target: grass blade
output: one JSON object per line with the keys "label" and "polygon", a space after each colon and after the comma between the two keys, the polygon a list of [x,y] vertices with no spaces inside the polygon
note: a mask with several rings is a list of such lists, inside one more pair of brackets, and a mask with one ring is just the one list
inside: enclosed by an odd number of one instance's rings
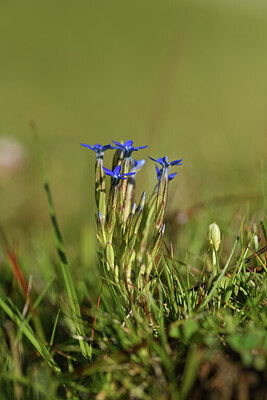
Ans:
{"label": "grass blade", "polygon": [[40,161],[44,187],[47,198],[50,216],[53,228],[56,246],[60,261],[61,268],[65,286],[70,305],[71,313],[72,318],[76,329],[75,333],[79,339],[79,343],[81,351],[84,357],[91,360],[91,350],[87,342],[83,338],[86,336],[82,322],[81,313],[77,295],[74,284],[72,279],[64,245],[62,236],[56,216],[56,215],[51,192],[48,180],[46,176],[41,149],[37,135],[36,135],[39,157]]}
{"label": "grass blade", "polygon": [[21,320],[18,315],[17,316],[7,303],[1,298],[0,299],[0,306],[3,310],[10,318],[19,328],[22,326],[22,331],[27,338],[32,344],[39,354],[47,361],[48,365],[52,368],[54,372],[59,373],[61,372],[60,369],[55,362],[53,358],[45,346],[38,340],[29,324],[24,320],[23,323]]}

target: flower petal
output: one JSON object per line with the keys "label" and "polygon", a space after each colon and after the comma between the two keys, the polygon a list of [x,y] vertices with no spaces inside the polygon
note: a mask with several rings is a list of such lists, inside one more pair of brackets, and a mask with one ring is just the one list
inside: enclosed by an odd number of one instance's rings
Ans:
{"label": "flower petal", "polygon": [[136,160],[134,161],[134,165],[133,170],[136,172],[140,170],[141,170],[145,163],[145,160],[143,159],[138,161]]}
{"label": "flower petal", "polygon": [[177,159],[179,160],[175,160],[171,162],[170,163],[171,166],[176,165],[181,165],[181,162],[184,160],[182,159]]}
{"label": "flower petal", "polygon": [[92,150],[94,150],[93,146],[88,145],[86,144],[80,143],[80,145],[81,145],[88,148]]}
{"label": "flower petal", "polygon": [[135,147],[135,150],[140,151],[138,150],[144,149],[148,147],[148,145],[144,146]]}
{"label": "flower petal", "polygon": [[120,147],[120,148],[124,149],[124,145],[116,141],[112,140],[112,141],[115,145]]}
{"label": "flower petal", "polygon": [[153,158],[149,156],[148,157],[148,158],[156,162],[158,162],[158,160]]}
{"label": "flower petal", "polygon": [[157,178],[159,181],[161,176],[161,171],[156,164],[156,168]]}
{"label": "flower petal", "polygon": [[104,167],[102,167],[105,172],[105,174],[110,176],[113,177],[114,175],[114,173],[110,170]]}
{"label": "flower petal", "polygon": [[129,140],[125,142],[123,146],[125,147],[129,147],[127,148],[132,147],[133,143],[133,141],[131,140]]}
{"label": "flower petal", "polygon": [[122,175],[122,177],[127,176],[135,175],[135,172],[129,172],[131,173],[126,173]]}
{"label": "flower petal", "polygon": [[121,165],[119,165],[115,167],[113,171],[113,174],[120,174],[121,169]]}
{"label": "flower petal", "polygon": [[173,173],[168,176],[169,181],[173,179],[177,174],[178,173]]}
{"label": "flower petal", "polygon": [[102,151],[104,151],[109,149],[113,149],[116,148],[111,145],[111,144],[107,144],[109,145],[106,145],[102,147]]}
{"label": "flower petal", "polygon": [[165,161],[166,163],[165,159],[166,155],[165,157],[161,158],[163,157],[159,157],[157,160],[157,162],[164,166],[165,166]]}

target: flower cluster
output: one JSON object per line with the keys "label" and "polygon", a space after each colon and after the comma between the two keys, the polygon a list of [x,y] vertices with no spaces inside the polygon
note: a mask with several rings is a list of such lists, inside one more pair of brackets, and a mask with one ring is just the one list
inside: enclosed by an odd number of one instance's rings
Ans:
{"label": "flower cluster", "polygon": [[[97,217],[98,232],[97,236],[103,255],[103,267],[107,274],[111,274],[115,280],[124,279],[127,285],[136,286],[141,290],[149,285],[148,279],[153,267],[157,265],[160,260],[161,246],[165,229],[164,218],[167,203],[169,182],[176,176],[176,172],[169,174],[170,167],[182,164],[182,158],[169,162],[167,155],[156,159],[149,156],[149,159],[161,165],[161,169],[156,165],[157,180],[155,188],[147,204],[145,203],[146,193],[143,193],[137,207],[134,201],[135,191],[135,174],[145,165],[145,159],[137,160],[132,159],[132,153],[147,148],[148,146],[133,147],[133,140],[128,140],[123,144],[114,140],[110,144],[103,146],[97,143],[93,146],[81,143],[85,147],[96,153],[95,180],[95,197],[98,210]],[[104,152],[111,149],[116,150],[113,159],[113,166],[110,170],[104,166]],[[105,176],[110,176],[111,182],[108,200],[106,196]],[[133,290],[128,287],[128,291]]]}

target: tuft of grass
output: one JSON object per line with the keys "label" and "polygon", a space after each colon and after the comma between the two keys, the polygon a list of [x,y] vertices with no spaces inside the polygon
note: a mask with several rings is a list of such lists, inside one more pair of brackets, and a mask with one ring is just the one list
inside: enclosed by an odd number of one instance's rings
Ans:
{"label": "tuft of grass", "polygon": [[[0,310],[0,391],[2,398],[33,399],[162,399],[220,398],[224,400],[246,398],[263,399],[266,394],[267,349],[266,332],[267,327],[266,232],[262,220],[252,221],[244,217],[237,230],[223,230],[221,247],[214,250],[207,237],[196,237],[200,216],[206,225],[205,211],[196,218],[192,216],[190,234],[199,252],[194,254],[176,246],[168,239],[168,225],[165,230],[167,200],[169,189],[168,169],[162,172],[160,179],[147,202],[144,193],[136,206],[134,199],[135,178],[130,177],[122,183],[112,180],[108,196],[105,177],[98,168],[102,168],[103,162],[96,162],[96,233],[98,241],[97,261],[87,265],[81,254],[76,263],[83,263],[75,275],[74,263],[69,264],[55,212],[48,180],[44,176],[44,183],[62,275],[55,275],[43,285],[42,290],[36,290],[34,278],[30,296],[30,306],[25,307],[25,291],[15,293],[22,283],[14,273],[14,286],[1,283]],[[114,166],[121,165],[123,174],[134,171],[133,161],[117,151],[113,160]],[[53,259],[46,258],[42,268],[47,268],[50,261],[53,266]],[[26,288],[30,286],[25,276]],[[23,267],[19,265],[23,277]]]}

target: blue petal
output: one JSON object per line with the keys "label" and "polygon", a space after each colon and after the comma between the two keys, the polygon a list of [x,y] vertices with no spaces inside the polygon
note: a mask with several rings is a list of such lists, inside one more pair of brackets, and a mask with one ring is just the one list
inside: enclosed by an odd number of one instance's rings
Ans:
{"label": "blue petal", "polygon": [[94,150],[93,146],[88,145],[86,144],[80,143],[81,145],[88,148],[92,150]]}
{"label": "blue petal", "polygon": [[156,162],[158,162],[158,160],[153,158],[149,156],[148,157],[148,158]]}
{"label": "blue petal", "polygon": [[114,148],[111,144],[107,144],[109,145],[106,145],[102,147],[102,151],[104,151],[110,149],[114,149]]}
{"label": "blue petal", "polygon": [[156,161],[162,165],[165,165],[165,159],[166,155],[164,158],[161,158],[161,157],[156,160]]}
{"label": "blue petal", "polygon": [[173,179],[177,174],[178,173],[173,173],[168,176],[169,181]]}
{"label": "blue petal", "polygon": [[126,173],[122,175],[122,177],[127,176],[135,175],[135,172],[129,172],[131,173]]}
{"label": "blue petal", "polygon": [[120,143],[116,141],[112,140],[112,142],[121,148],[124,149],[124,145],[123,145]]}
{"label": "blue petal", "polygon": [[140,146],[135,148],[135,150],[140,151],[138,150],[144,149],[148,147],[148,145],[144,146]]}
{"label": "blue petal", "polygon": [[134,168],[133,168],[136,172],[140,170],[144,165],[145,164],[145,160],[144,159],[137,161],[138,160],[134,160]]}
{"label": "blue petal", "polygon": [[161,175],[161,171],[160,170],[157,166],[156,164],[156,171],[158,180],[160,180]]}
{"label": "blue petal", "polygon": [[133,143],[133,141],[131,140],[129,140],[124,143],[124,147],[129,147],[127,148],[132,147]]}
{"label": "blue petal", "polygon": [[171,162],[170,163],[171,166],[176,165],[181,165],[181,162],[184,160],[182,159],[178,159],[180,160],[176,160]]}
{"label": "blue petal", "polygon": [[108,169],[104,167],[102,167],[105,172],[105,174],[113,177],[114,175],[114,173]]}
{"label": "blue petal", "polygon": [[120,174],[121,169],[121,165],[119,165],[115,167],[113,171],[113,174]]}

